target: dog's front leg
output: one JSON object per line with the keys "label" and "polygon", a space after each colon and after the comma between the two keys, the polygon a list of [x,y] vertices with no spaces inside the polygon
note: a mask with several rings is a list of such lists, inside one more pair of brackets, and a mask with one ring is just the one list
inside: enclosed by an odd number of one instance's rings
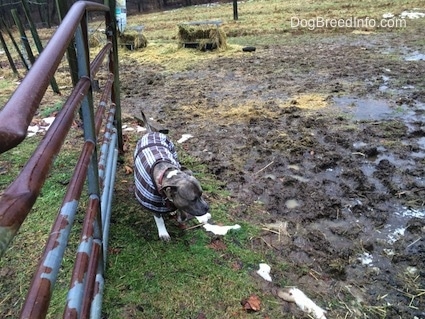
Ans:
{"label": "dog's front leg", "polygon": [[160,239],[165,241],[169,241],[171,238],[165,226],[165,223],[163,217],[160,215],[156,215],[155,213],[154,218],[157,226],[158,232],[158,234]]}

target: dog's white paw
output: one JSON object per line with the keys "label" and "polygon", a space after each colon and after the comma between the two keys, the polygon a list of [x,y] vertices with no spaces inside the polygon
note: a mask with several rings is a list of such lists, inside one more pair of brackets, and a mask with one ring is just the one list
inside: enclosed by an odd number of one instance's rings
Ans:
{"label": "dog's white paw", "polygon": [[171,238],[169,234],[167,233],[165,234],[159,234],[159,238],[163,241],[167,242],[171,240]]}
{"label": "dog's white paw", "polygon": [[166,229],[164,221],[162,217],[158,217],[154,216],[155,221],[157,226],[159,238],[164,241],[170,241],[171,239],[171,238],[167,230]]}

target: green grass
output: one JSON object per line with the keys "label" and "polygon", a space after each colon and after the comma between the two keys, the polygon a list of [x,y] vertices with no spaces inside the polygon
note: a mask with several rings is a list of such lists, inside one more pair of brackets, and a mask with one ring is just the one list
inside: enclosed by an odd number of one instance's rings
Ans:
{"label": "green grass", "polygon": [[[173,237],[172,242],[166,244],[159,242],[156,238],[156,230],[147,225],[134,227],[129,232],[128,225],[114,225],[111,250],[117,252],[109,257],[107,277],[108,283],[105,296],[105,312],[112,318],[117,318],[130,307],[140,316],[146,318],[194,318],[198,312],[206,312],[210,318],[225,318],[229,309],[238,310],[240,301],[256,288],[247,273],[255,267],[252,256],[248,258],[241,258],[235,243],[242,243],[237,239],[238,235],[234,232],[227,236],[224,242],[228,248],[224,253],[207,247],[211,239],[201,228],[181,234],[177,234],[168,223],[168,227]],[[237,262],[245,265],[240,269],[233,269],[232,265]],[[149,223],[153,223],[152,216],[147,215]],[[240,233],[245,233],[248,229],[242,229]]]}
{"label": "green grass", "polygon": [[59,101],[60,102],[56,102],[54,105],[50,106],[44,108],[40,111],[39,116],[43,118],[50,116],[56,112],[57,112],[62,108],[63,104],[63,102]]}
{"label": "green grass", "polygon": [[[166,220],[166,226],[172,238],[171,242],[165,243],[159,240],[152,214],[143,210],[135,199],[128,200],[132,195],[129,190],[128,178],[123,177],[117,184],[111,228],[108,263],[104,304],[104,312],[111,318],[131,317],[152,318],[196,318],[199,313],[205,313],[212,318],[228,318],[232,312],[234,318],[243,318],[244,313],[240,313],[240,301],[250,295],[256,289],[250,273],[258,268],[258,264],[262,259],[261,254],[255,252],[250,249],[251,239],[258,235],[258,227],[241,223],[242,229],[230,231],[225,237],[217,237],[200,227],[186,230],[179,228],[177,222],[171,219]],[[214,223],[229,225],[236,223],[229,214],[229,209],[232,205],[223,184],[209,174],[204,166],[182,150],[178,150],[182,165],[190,168],[201,183],[210,203]],[[190,221],[188,227],[196,225],[195,221]]]}
{"label": "green grass", "polygon": [[12,74],[8,74],[8,76],[4,78],[1,75],[4,72],[0,73],[0,91],[1,92],[0,97],[0,110],[2,109],[4,104],[6,103],[9,98],[11,93],[16,87],[16,82],[13,82],[14,78]]}

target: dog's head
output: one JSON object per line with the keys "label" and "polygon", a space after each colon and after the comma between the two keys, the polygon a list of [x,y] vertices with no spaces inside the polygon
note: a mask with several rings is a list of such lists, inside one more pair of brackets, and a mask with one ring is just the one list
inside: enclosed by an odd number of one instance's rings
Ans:
{"label": "dog's head", "polygon": [[202,216],[209,212],[209,206],[203,198],[202,195],[202,189],[199,181],[188,172],[178,171],[172,171],[164,180],[162,187],[162,191],[168,199],[173,203],[176,208],[194,216]]}

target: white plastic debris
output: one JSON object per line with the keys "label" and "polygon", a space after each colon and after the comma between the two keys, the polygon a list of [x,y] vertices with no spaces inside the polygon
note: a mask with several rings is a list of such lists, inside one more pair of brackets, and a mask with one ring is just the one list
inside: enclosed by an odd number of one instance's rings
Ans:
{"label": "white plastic debris", "polygon": [[257,271],[257,275],[258,274],[267,281],[272,282],[272,279],[270,275],[271,268],[268,264],[262,263],[259,264],[259,270]]}
{"label": "white plastic debris", "polygon": [[292,302],[296,303],[299,308],[305,312],[310,314],[316,319],[326,319],[325,313],[327,312],[318,306],[300,290],[294,287],[292,288],[279,290],[278,295],[279,297],[288,302]]}
{"label": "white plastic debris", "polygon": [[37,133],[40,129],[38,125],[33,125],[35,126],[29,126],[27,132],[27,137],[31,137],[37,134]]}
{"label": "white plastic debris", "polygon": [[40,125],[40,128],[45,130],[46,131],[48,130],[55,119],[55,117],[49,117],[47,118],[43,118],[42,121],[42,125]]}
{"label": "white plastic debris", "polygon": [[385,13],[381,16],[385,19],[390,19],[394,17],[394,14],[392,13]]}
{"label": "white plastic debris", "polygon": [[137,132],[138,133],[147,131],[146,130],[146,128],[141,126],[137,126],[136,130]]}
{"label": "white plastic debris", "polygon": [[226,235],[229,230],[234,229],[240,229],[241,227],[241,226],[237,224],[232,226],[226,226],[214,225],[208,223],[203,225],[203,227],[208,231],[212,232],[216,235]]}
{"label": "white plastic debris", "polygon": [[212,214],[208,213],[206,214],[205,214],[201,216],[195,216],[195,217],[198,221],[200,223],[204,224],[208,223],[209,219],[211,219],[211,215]]}
{"label": "white plastic debris", "polygon": [[423,18],[425,17],[425,13],[414,11],[403,11],[400,15],[401,18],[405,18],[414,19]]}
{"label": "white plastic debris", "polygon": [[37,133],[41,133],[46,131],[48,130],[55,119],[55,117],[49,117],[47,118],[43,118],[40,124],[38,125],[29,126],[27,130],[27,137],[32,137],[36,135]]}
{"label": "white plastic debris", "polygon": [[182,136],[177,142],[177,143],[181,143],[180,144],[188,140],[194,136],[190,134],[182,134]]}
{"label": "white plastic debris", "polygon": [[211,214],[208,213],[202,216],[195,216],[198,221],[198,222],[202,223],[205,230],[212,232],[216,235],[226,235],[229,230],[234,229],[239,229],[242,227],[241,226],[237,224],[230,226],[225,226],[215,225],[208,223],[209,219],[211,218]]}

